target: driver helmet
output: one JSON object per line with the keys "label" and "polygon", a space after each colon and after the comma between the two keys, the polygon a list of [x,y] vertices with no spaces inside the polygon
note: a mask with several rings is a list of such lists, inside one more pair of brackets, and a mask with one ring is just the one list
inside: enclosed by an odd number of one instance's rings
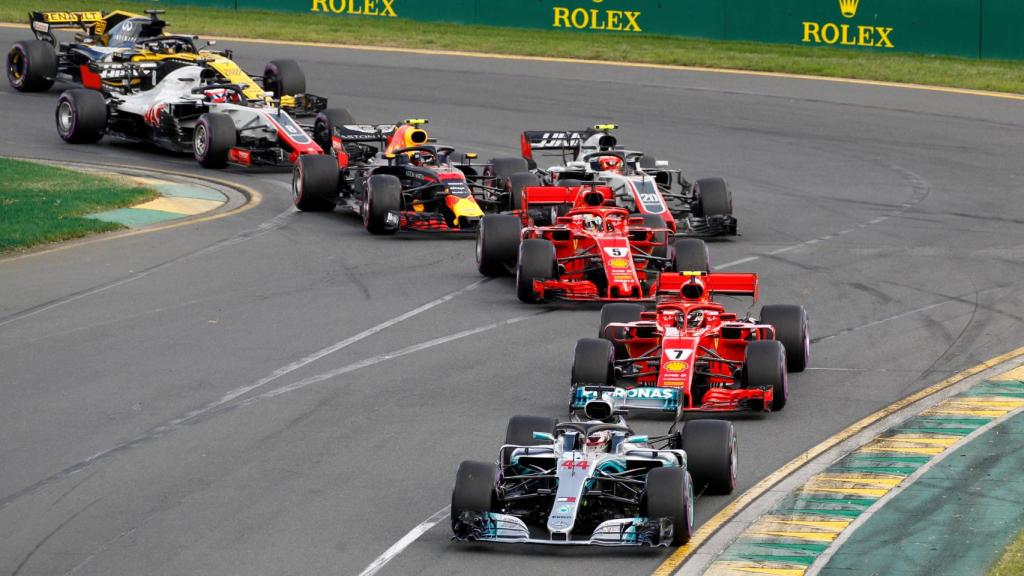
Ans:
{"label": "driver helmet", "polygon": [[586,444],[589,449],[599,449],[603,450],[608,448],[611,438],[611,431],[598,431],[587,436]]}
{"label": "driver helmet", "polygon": [[603,222],[601,217],[597,215],[585,214],[583,218],[583,226],[585,230],[589,230],[597,232],[601,231]]}
{"label": "driver helmet", "polygon": [[622,173],[623,161],[619,156],[609,155],[599,156],[596,160],[596,164],[595,168],[599,171],[604,172]]}
{"label": "driver helmet", "polygon": [[704,324],[705,316],[704,312],[701,310],[694,310],[689,313],[687,319],[689,327],[694,328],[699,328]]}
{"label": "driver helmet", "polygon": [[212,103],[226,103],[230,102],[235,103],[239,103],[239,97],[236,91],[223,88],[211,88],[203,91],[206,100]]}

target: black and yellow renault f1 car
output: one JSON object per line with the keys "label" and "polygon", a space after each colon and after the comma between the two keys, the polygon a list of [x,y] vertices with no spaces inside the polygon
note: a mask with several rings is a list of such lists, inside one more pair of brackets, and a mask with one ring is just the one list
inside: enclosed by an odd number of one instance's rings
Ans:
{"label": "black and yellow renault f1 car", "polygon": [[474,163],[475,153],[457,153],[454,147],[436,144],[423,127],[427,120],[412,119],[396,124],[356,125],[348,112],[342,109],[330,109],[319,114],[313,128],[313,137],[326,154],[301,156],[296,163],[293,174],[294,205],[301,211],[331,211],[337,207],[361,216],[366,229],[373,234],[393,234],[400,230],[452,233],[475,233],[485,212],[502,211],[508,204],[508,192],[503,182],[507,171],[526,170],[526,162],[521,159],[511,168],[502,165],[502,159]]}
{"label": "black and yellow renault f1 car", "polygon": [[[9,51],[6,60],[7,77],[12,87],[23,92],[46,91],[57,81],[70,82],[107,93],[148,90],[159,84],[166,75],[184,66],[200,66],[206,68],[223,83],[238,86],[247,100],[261,101],[272,95],[280,100],[281,107],[295,115],[305,113],[312,115],[326,108],[326,99],[306,94],[305,76],[294,60],[278,60],[268,63],[262,76],[246,74],[232,59],[231,50],[213,50],[213,41],[198,47],[195,36],[165,34],[167,22],[160,18],[161,10],[147,10],[145,16],[120,11],[34,12],[29,15],[30,27],[36,39],[16,42]],[[60,42],[54,33],[59,30],[77,30],[72,43]]]}

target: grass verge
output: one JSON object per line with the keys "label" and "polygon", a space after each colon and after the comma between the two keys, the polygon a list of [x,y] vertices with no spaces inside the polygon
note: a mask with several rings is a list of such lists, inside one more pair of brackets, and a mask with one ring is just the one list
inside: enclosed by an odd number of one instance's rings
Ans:
{"label": "grass verge", "polygon": [[999,562],[988,572],[987,576],[1019,576],[1024,573],[1024,530],[1022,530],[1011,544],[1007,548]]}
{"label": "grass verge", "polygon": [[156,3],[77,0],[49,0],[41,5],[39,0],[1,0],[0,22],[25,22],[29,10],[103,10],[120,9],[140,11],[147,7],[159,6],[168,10],[167,19],[179,33],[414,48],[473,51],[533,56],[560,57],[738,69],[921,84],[1016,93],[1024,93],[1024,75],[1019,62],[901,54],[887,54],[839,49],[628,34],[605,34],[424,23],[398,19],[253,11],[242,12],[193,6],[169,6]]}
{"label": "grass verge", "polygon": [[0,254],[41,244],[65,240],[122,228],[120,224],[99,221],[82,217],[88,214],[133,205],[158,196],[157,192],[126,180],[84,173],[31,162],[0,158],[0,171],[4,176],[0,181]]}

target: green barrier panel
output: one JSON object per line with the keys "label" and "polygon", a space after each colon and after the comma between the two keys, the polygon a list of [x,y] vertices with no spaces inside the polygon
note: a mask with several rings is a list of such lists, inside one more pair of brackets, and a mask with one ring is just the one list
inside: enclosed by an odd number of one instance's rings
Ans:
{"label": "green barrier panel", "polygon": [[197,4],[306,13],[326,17],[369,17],[556,30],[573,30],[597,33],[651,34],[831,47],[882,52],[910,52],[975,57],[1024,59],[1024,44],[1019,37],[1024,18],[1024,0],[804,0],[514,0],[510,3],[491,0],[211,0],[163,0],[163,4]]}
{"label": "green barrier panel", "polygon": [[726,39],[839,47],[885,51],[915,52],[977,57],[980,43],[980,8],[978,0],[848,0],[773,0],[767,10],[764,0],[726,0]]}
{"label": "green barrier panel", "polygon": [[1024,59],[1024,38],[1022,38],[1022,28],[1024,28],[1024,2],[1020,0],[982,0],[982,15],[980,56],[984,58]]}

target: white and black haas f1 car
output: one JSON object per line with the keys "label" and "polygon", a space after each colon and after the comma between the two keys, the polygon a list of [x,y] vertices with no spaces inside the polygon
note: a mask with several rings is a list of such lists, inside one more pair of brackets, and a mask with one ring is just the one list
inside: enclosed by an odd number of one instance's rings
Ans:
{"label": "white and black haas f1 car", "polygon": [[[293,175],[294,204],[302,211],[331,211],[337,207],[360,215],[367,230],[374,234],[393,234],[400,230],[449,233],[475,233],[485,212],[497,211],[508,205],[508,193],[495,169],[496,162],[474,162],[476,153],[458,153],[452,146],[437,145],[424,128],[425,119],[409,119],[397,124],[357,125],[344,109],[329,109],[319,114],[313,129],[314,138],[328,154],[304,157],[296,165]],[[514,169],[526,170],[526,161],[513,158],[520,163]]]}
{"label": "white and black haas f1 car", "polygon": [[496,462],[463,461],[458,470],[451,501],[451,521],[455,540],[509,543],[531,543],[565,545],[644,546],[682,545],[688,542],[694,530],[694,494],[701,492],[728,494],[735,488],[738,457],[735,431],[731,422],[720,420],[698,420],[682,423],[677,420],[666,435],[653,437],[636,434],[621,417],[631,407],[676,411],[658,389],[647,389],[651,397],[643,396],[643,389],[626,390],[609,387],[585,387],[578,390],[584,417],[561,423],[550,417],[518,416],[511,418]]}
{"label": "white and black haas f1 car", "polygon": [[[704,237],[737,235],[737,220],[733,214],[732,194],[725,181],[720,178],[704,178],[691,183],[684,178],[679,170],[669,168],[668,164],[640,151],[626,149],[618,145],[616,138],[610,132],[617,126],[605,123],[586,130],[572,131],[524,131],[521,136],[521,153],[531,166],[533,177],[516,176],[513,188],[542,184],[566,186],[576,186],[586,182],[595,182],[614,188],[617,205],[633,213],[658,215],[676,234]],[[534,155],[538,151],[549,151],[559,158],[559,163],[547,169],[538,168]]]}
{"label": "white and black haas f1 car", "polygon": [[109,75],[117,75],[114,81],[119,83],[128,78],[155,74],[160,78],[151,89],[98,91],[89,89],[74,89],[66,91],[60,96],[56,111],[56,122],[59,135],[68,143],[94,143],[109,135],[136,142],[147,142],[174,152],[191,152],[200,164],[209,168],[223,167],[227,164],[285,166],[292,164],[303,155],[323,152],[306,130],[273,100],[249,100],[242,85],[226,83],[213,68],[188,64],[176,65],[172,62],[117,63]]}

